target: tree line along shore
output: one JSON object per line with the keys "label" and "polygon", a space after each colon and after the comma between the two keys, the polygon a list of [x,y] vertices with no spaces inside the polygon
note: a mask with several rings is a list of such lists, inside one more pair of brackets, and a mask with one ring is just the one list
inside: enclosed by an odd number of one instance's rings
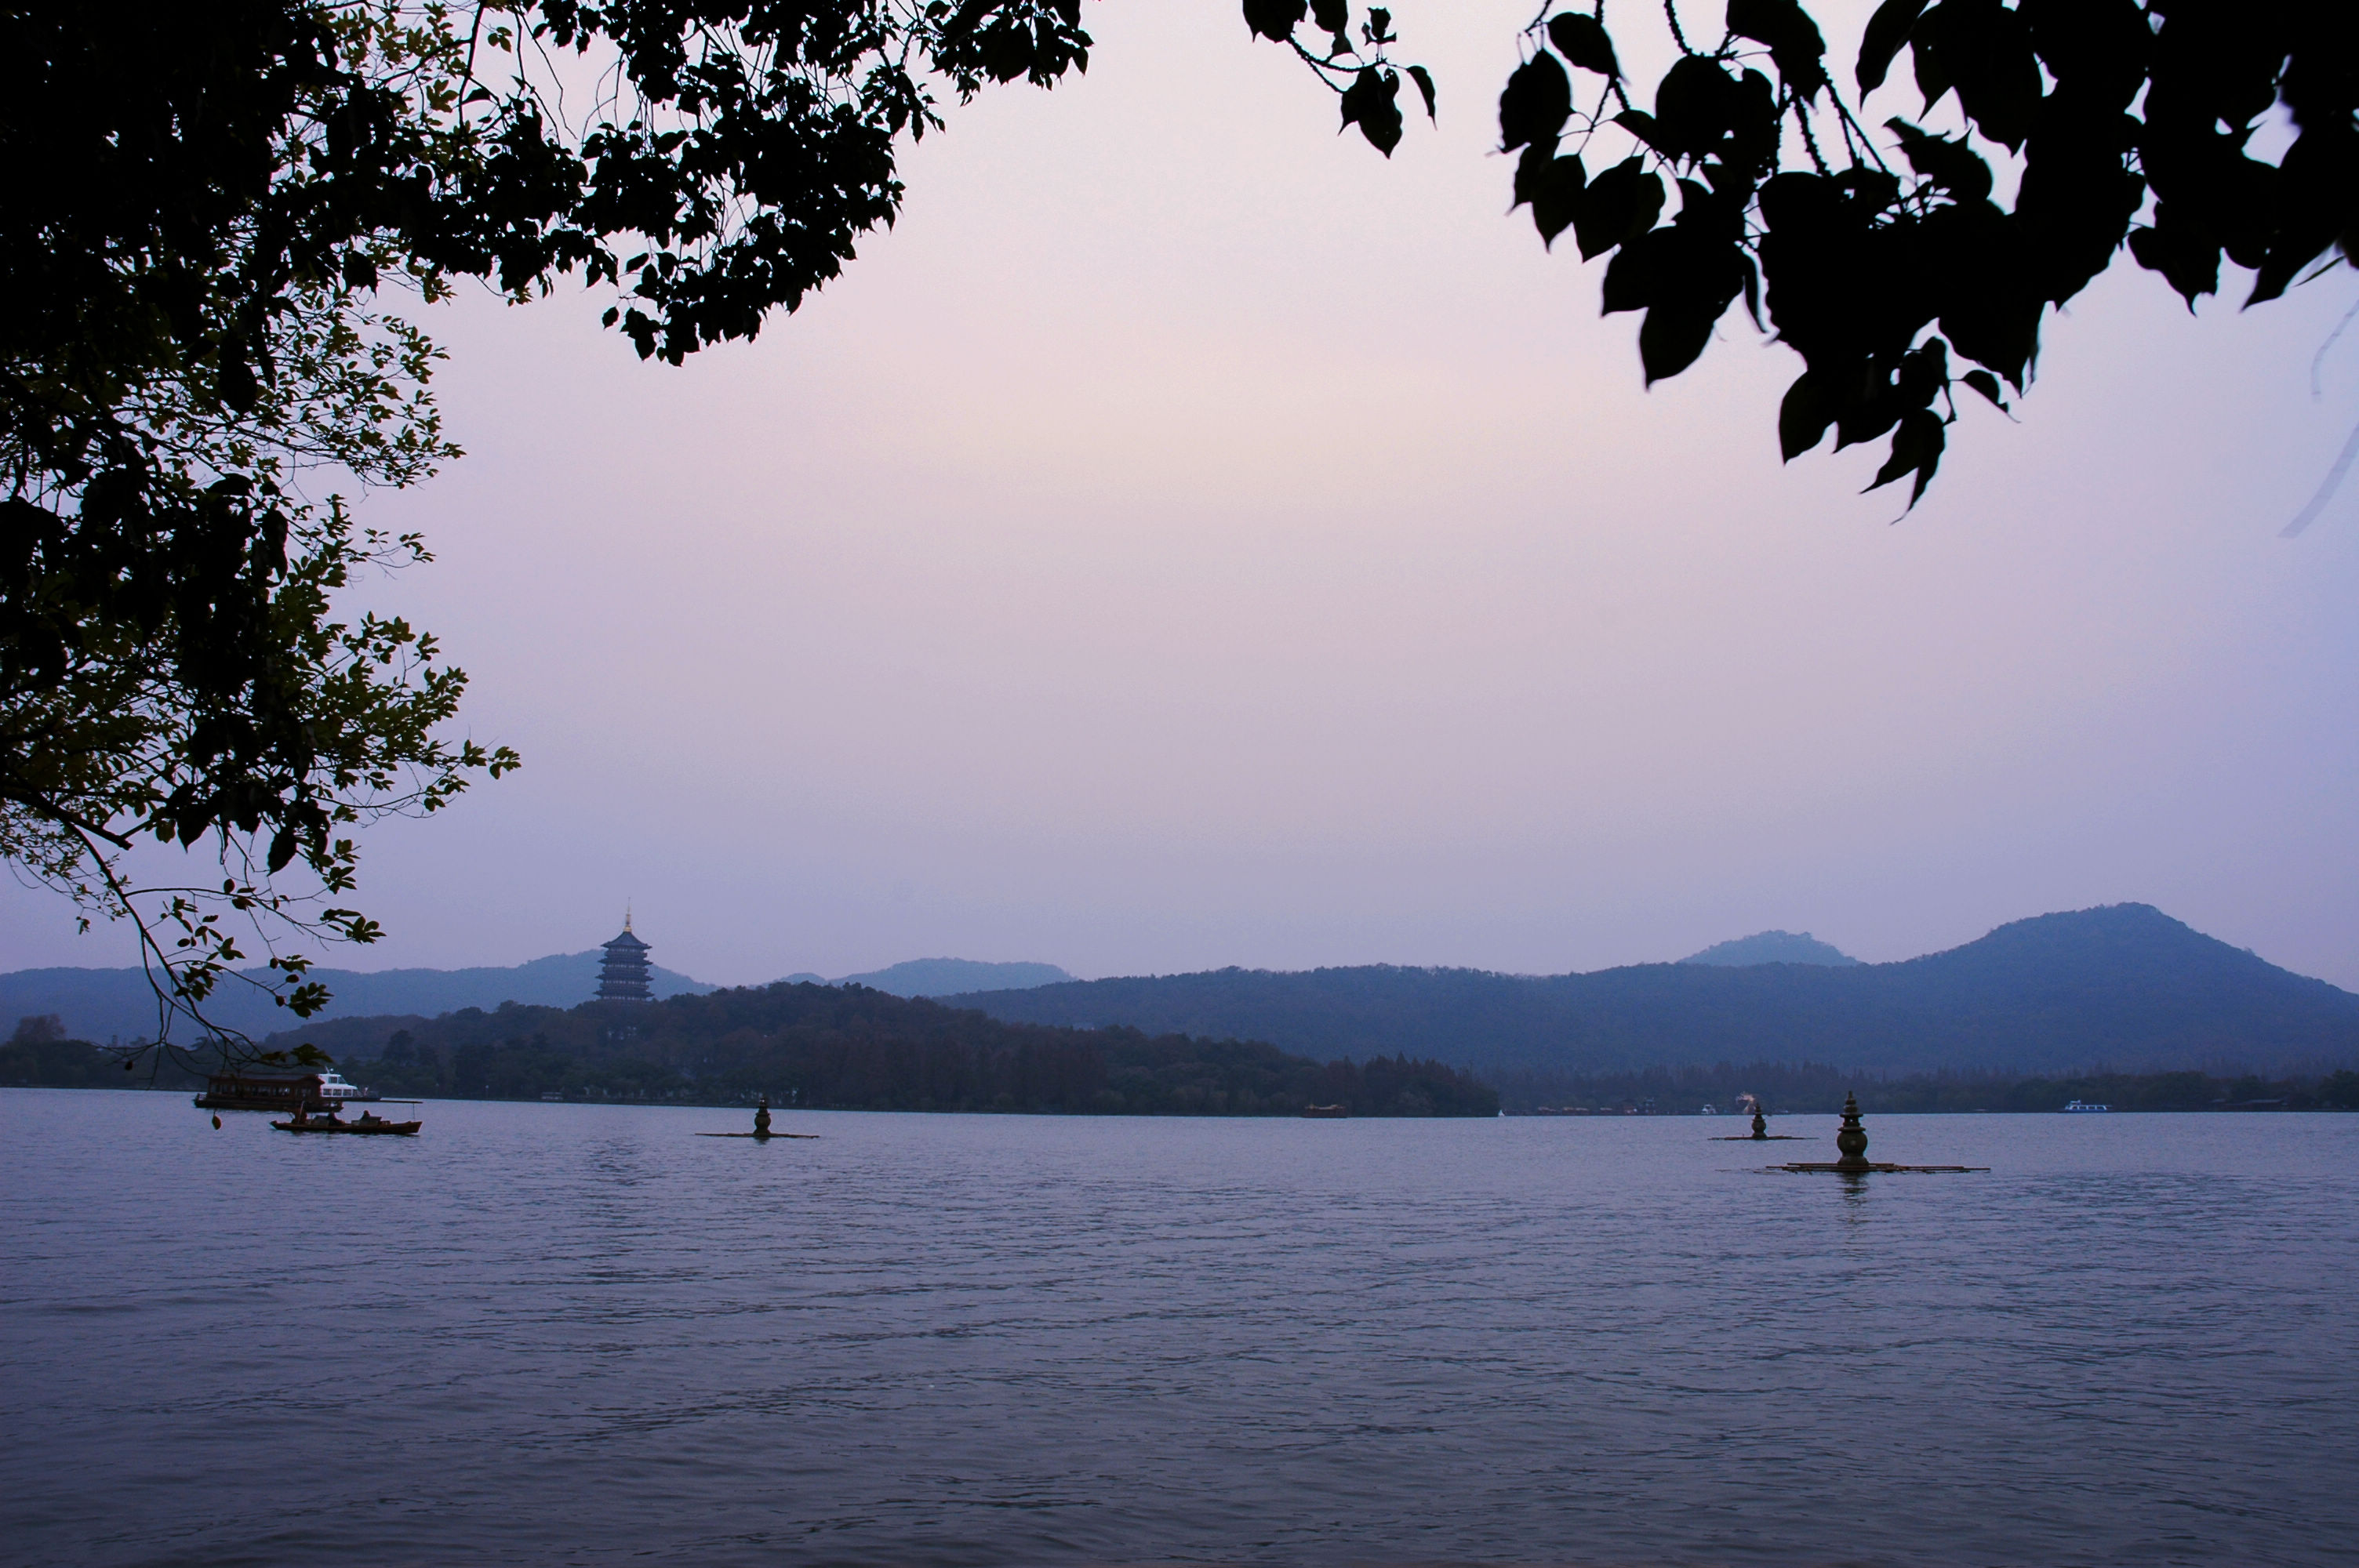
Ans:
{"label": "tree line along shore", "polygon": [[1581,1075],[1517,1068],[1484,1075],[1499,1091],[1506,1114],[1693,1114],[1708,1105],[1725,1113],[1749,1096],[1772,1114],[1835,1114],[1851,1093],[1865,1113],[2056,1112],[2072,1101],[2106,1106],[2114,1111],[2359,1110],[2359,1071],[2270,1075],[2236,1071],[2087,1072],[2030,1076],[1993,1071],[1934,1072],[1886,1076],[1822,1064],[1756,1062]]}
{"label": "tree line along shore", "polygon": [[[1828,1064],[1761,1062],[1579,1074],[1523,1066],[1476,1070],[1401,1054],[1320,1061],[1263,1043],[1138,1031],[1008,1023],[976,1011],[860,988],[782,983],[640,1004],[468,1008],[430,1019],[399,1016],[335,1020],[264,1042],[274,1048],[314,1043],[350,1076],[395,1097],[738,1105],[766,1094],[777,1104],[815,1108],[1158,1115],[1297,1115],[1309,1106],[1343,1106],[1353,1117],[1694,1113],[1708,1104],[1726,1112],[1748,1095],[1776,1114],[1831,1114],[1852,1091],[1869,1112],[2053,1112],[2075,1098],[2128,1111],[2359,1109],[2359,1071],[2267,1075],[2230,1070],[2021,1075],[1989,1070],[1882,1076]],[[67,1037],[54,1018],[25,1018],[0,1050],[0,1087],[197,1088],[222,1056],[202,1047],[158,1067],[152,1055],[126,1073],[115,1050]]]}
{"label": "tree line along shore", "polygon": [[[1298,1115],[1311,1106],[1338,1106],[1359,1117],[1496,1116],[1498,1094],[1460,1067],[1398,1055],[1320,1062],[1258,1042],[1156,1035],[1119,1025],[1086,1030],[1002,1022],[981,1013],[861,988],[782,983],[643,1003],[586,1003],[569,1009],[510,1004],[438,1016],[335,1020],[264,1042],[272,1048],[315,1044],[349,1076],[387,1094],[426,1098],[735,1104],[766,1094],[774,1103],[816,1108],[1164,1115]],[[147,1080],[114,1067],[106,1049],[38,1035],[55,1033],[30,1020],[0,1053],[0,1083],[85,1087]],[[201,1051],[172,1069],[176,1081],[193,1085],[216,1058]]]}

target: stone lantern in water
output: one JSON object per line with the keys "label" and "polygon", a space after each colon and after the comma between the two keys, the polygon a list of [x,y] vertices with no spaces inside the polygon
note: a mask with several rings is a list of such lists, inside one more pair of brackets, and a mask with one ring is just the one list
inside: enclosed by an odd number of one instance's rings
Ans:
{"label": "stone lantern in water", "polygon": [[1829,1173],[1855,1176],[1873,1172],[1921,1173],[1982,1172],[1989,1168],[1950,1165],[1921,1165],[1873,1162],[1865,1158],[1868,1142],[1854,1093],[1848,1092],[1835,1141],[1841,1157],[1833,1162],[1796,1162],[1775,1168],[1789,1173]]}
{"label": "stone lantern in water", "polygon": [[1835,1140],[1840,1157],[1834,1168],[1840,1171],[1865,1171],[1872,1168],[1864,1157],[1869,1140],[1863,1125],[1854,1093],[1847,1091],[1845,1105],[1843,1108],[1841,1125]]}

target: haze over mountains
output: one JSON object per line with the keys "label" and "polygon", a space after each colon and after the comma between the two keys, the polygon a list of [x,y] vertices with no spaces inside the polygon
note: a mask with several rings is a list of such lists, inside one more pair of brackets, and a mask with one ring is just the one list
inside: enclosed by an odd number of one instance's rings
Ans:
{"label": "haze over mountains", "polygon": [[[2236,1068],[2296,1069],[2359,1064],[2359,996],[2280,968],[2138,903],[2017,921],[1961,947],[1899,963],[1864,965],[1807,934],[1767,932],[1710,947],[1684,961],[1546,977],[1374,965],[1290,973],[1240,969],[1079,982],[1056,966],[925,958],[832,981],[973,1008],[1006,1022],[1087,1027],[1121,1024],[1160,1034],[1262,1041],[1321,1059],[1404,1054],[1476,1067],[1595,1073],[1721,1062],[1814,1061],[1874,1071]],[[593,991],[599,955],[594,949],[506,968],[321,973],[337,998],[328,1018],[426,1017],[504,1002],[571,1008]],[[47,969],[0,975],[0,1022],[54,1012],[82,1039],[137,1038],[153,1029],[153,1005],[139,970]],[[229,994],[219,1012],[257,1038],[296,1022],[266,1000]],[[658,997],[716,989],[672,970],[653,971]]]}
{"label": "haze over mountains", "polygon": [[1075,978],[1057,965],[1024,962],[985,962],[955,958],[927,958],[905,961],[876,971],[829,979],[807,971],[785,977],[788,981],[841,985],[856,984],[906,998],[933,998],[957,994],[1033,988],[1071,981]]}
{"label": "haze over mountains", "polygon": [[1151,1032],[1256,1037],[1306,1054],[1354,1056],[1406,1052],[1473,1066],[1599,1073],[1661,1065],[1808,1060],[1875,1071],[1975,1070],[2055,1072],[2105,1065],[2128,1072],[2205,1066],[2294,1067],[2359,1063],[2359,996],[2288,971],[2195,931],[2146,904],[2126,904],[2018,921],[1955,949],[1889,965],[1660,963],[1549,978],[1380,966],[1284,973],[1240,970],[1071,983],[1029,990],[945,999],[1016,1022],[1129,1024]]}

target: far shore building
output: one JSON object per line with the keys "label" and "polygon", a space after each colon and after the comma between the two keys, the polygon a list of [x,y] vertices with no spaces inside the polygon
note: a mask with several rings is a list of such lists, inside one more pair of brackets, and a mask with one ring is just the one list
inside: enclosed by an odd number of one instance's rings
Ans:
{"label": "far shore building", "polygon": [[650,946],[633,933],[628,912],[621,934],[603,945],[598,988],[593,1000],[603,1001],[648,1001],[652,1000],[647,956]]}

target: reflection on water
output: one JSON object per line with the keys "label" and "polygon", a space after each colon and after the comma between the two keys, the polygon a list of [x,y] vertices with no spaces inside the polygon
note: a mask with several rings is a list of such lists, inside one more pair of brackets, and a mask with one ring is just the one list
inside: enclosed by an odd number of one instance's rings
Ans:
{"label": "reflection on water", "polygon": [[1304,1562],[2111,1563],[2350,1561],[2359,1434],[2358,1117],[1875,1118],[1878,1158],[1993,1165],[1991,1174],[1843,1179],[1759,1173],[1768,1161],[1694,1118],[1328,1122],[779,1114],[815,1142],[695,1139],[742,1112],[429,1103],[419,1140],[292,1140],[244,1115],[216,1132],[178,1096],[0,1090],[6,1374],[0,1393],[0,1558],[12,1563],[929,1563]]}

